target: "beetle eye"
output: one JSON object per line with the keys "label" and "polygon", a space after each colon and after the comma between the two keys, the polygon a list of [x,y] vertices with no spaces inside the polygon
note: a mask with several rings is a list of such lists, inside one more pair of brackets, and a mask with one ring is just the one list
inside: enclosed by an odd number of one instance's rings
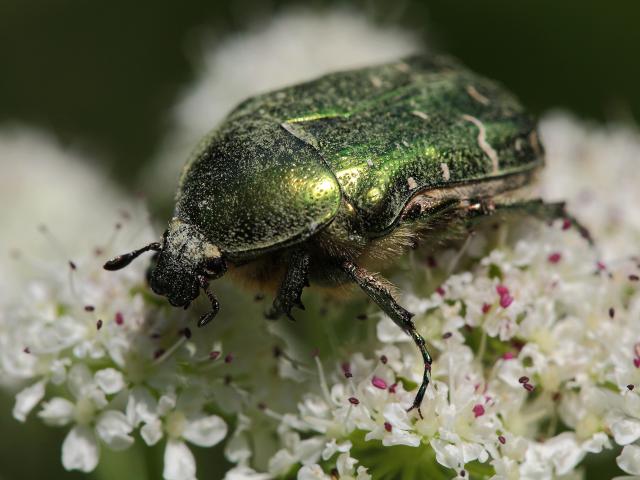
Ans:
{"label": "beetle eye", "polygon": [[205,260],[203,264],[203,270],[206,276],[213,278],[217,278],[221,276],[226,272],[227,268],[226,263],[222,257],[213,257]]}

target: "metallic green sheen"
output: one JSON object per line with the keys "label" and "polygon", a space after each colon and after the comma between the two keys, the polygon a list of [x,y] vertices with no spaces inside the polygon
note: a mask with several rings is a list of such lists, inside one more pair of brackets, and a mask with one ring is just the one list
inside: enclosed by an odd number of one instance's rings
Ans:
{"label": "metallic green sheen", "polygon": [[204,140],[193,160],[185,168],[178,193],[175,216],[182,221],[197,226],[207,238],[229,256],[241,256],[245,253],[251,254],[304,240],[333,219],[339,210],[341,195],[338,183],[315,149],[286,132],[277,122],[255,115],[228,121]]}
{"label": "metallic green sheen", "polygon": [[[420,192],[429,189],[477,182],[535,169],[541,165],[535,141],[535,123],[512,95],[499,85],[466,69],[447,57],[419,56],[384,65],[330,74],[315,80],[251,98],[239,105],[218,129],[205,139],[185,168],[177,198],[176,216],[199,226],[212,242],[228,253],[259,251],[304,240],[330,222],[336,215],[349,216],[346,209],[354,209],[358,234],[367,237],[379,236],[390,230],[411,198]],[[470,117],[480,122],[485,131],[484,139],[497,156],[497,166],[479,140],[480,127]]]}

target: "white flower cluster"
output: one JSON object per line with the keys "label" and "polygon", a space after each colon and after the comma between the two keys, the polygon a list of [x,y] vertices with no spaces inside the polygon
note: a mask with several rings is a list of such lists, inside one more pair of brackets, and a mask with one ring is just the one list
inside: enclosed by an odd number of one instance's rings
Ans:
{"label": "white flower cluster", "polygon": [[[322,322],[333,342],[316,341],[323,346],[312,369],[300,343],[291,339],[292,325],[262,322],[259,306],[238,302],[209,329],[192,333],[188,313],[170,308],[150,294],[145,284],[145,262],[138,262],[116,274],[101,270],[103,259],[153,238],[142,214],[133,212],[132,218],[123,218],[112,236],[84,255],[35,261],[33,279],[0,307],[0,371],[4,383],[25,383],[17,395],[13,416],[23,422],[32,411],[46,424],[70,429],[61,449],[64,467],[89,472],[97,466],[101,447],[119,450],[130,447],[136,438],[150,446],[165,441],[165,479],[195,479],[197,465],[186,443],[210,447],[227,437],[227,420],[236,424],[225,448],[227,459],[237,465],[226,474],[229,479],[276,479],[295,473],[299,479],[425,478],[432,477],[551,478],[578,476],[584,456],[622,445],[618,467],[635,476],[640,472],[640,323],[640,266],[636,258],[604,258],[563,221],[547,226],[525,220],[474,235],[459,251],[446,251],[423,261],[414,257],[396,280],[435,358],[432,381],[420,413],[406,411],[421,375],[421,364],[410,340],[382,315],[372,336],[359,328],[359,338],[342,346],[342,325],[353,320],[351,307],[335,308],[330,319],[308,317],[304,320]],[[633,242],[638,233],[632,228],[616,230],[615,242]],[[597,226],[605,221],[577,203],[576,213]],[[565,160],[578,171],[583,165],[578,155]],[[609,239],[605,231],[597,244],[606,251]],[[245,328],[255,328],[265,335],[245,335]],[[321,315],[322,308],[311,308],[310,316]],[[455,263],[458,273],[446,278]]]}
{"label": "white flower cluster", "polygon": [[101,261],[114,245],[124,248],[121,241],[111,241],[112,245],[103,245],[95,252],[65,261],[40,262],[40,266],[47,271],[25,286],[19,297],[5,303],[0,314],[0,372],[4,380],[23,381],[28,385],[17,393],[13,416],[23,422],[33,409],[37,409],[37,416],[48,425],[70,428],[62,446],[62,462],[65,468],[90,472],[98,465],[101,444],[117,451],[130,447],[134,443],[133,431],[138,430],[145,443],[153,445],[166,436],[165,479],[195,479],[195,461],[184,441],[207,447],[215,445],[227,435],[227,425],[221,417],[211,413],[208,380],[201,372],[211,367],[213,346],[206,353],[190,339],[191,333],[183,315],[154,307],[144,284],[144,264],[133,266],[121,275],[111,275],[101,269]]}
{"label": "white flower cluster", "polygon": [[[2,227],[0,238],[0,270],[8,273],[0,276],[0,297],[11,295],[27,276],[33,274],[31,269],[20,268],[21,264],[12,260],[26,252],[32,259],[50,258],[54,255],[63,255],[65,250],[73,251],[101,240],[104,231],[86,230],[79,236],[82,226],[96,218],[100,218],[109,225],[121,220],[119,210],[131,204],[131,200],[108,181],[90,164],[95,162],[76,152],[60,145],[53,136],[39,130],[14,125],[4,127],[0,132],[0,195],[4,205],[0,210],[0,223]],[[52,241],[45,228],[55,226],[58,241]],[[92,208],[78,209],[80,203],[88,204]]]}
{"label": "white flower cluster", "polygon": [[549,160],[543,178],[542,187],[545,197],[557,200],[567,200],[570,210],[578,214],[588,222],[593,234],[606,240],[600,246],[603,256],[614,257],[637,254],[637,246],[640,241],[640,211],[632,206],[638,203],[637,183],[640,177],[637,167],[640,156],[640,137],[637,130],[628,126],[612,124],[601,126],[581,124],[565,114],[557,112],[546,116],[540,127]]}
{"label": "white flower cluster", "polygon": [[[406,412],[423,371],[415,348],[386,317],[377,324],[379,344],[374,357],[357,354],[335,371],[319,393],[306,395],[294,417],[287,418],[280,430],[304,433],[306,445],[316,445],[315,463],[304,467],[297,478],[330,478],[330,472],[313,476],[321,467],[317,462],[338,451],[343,457],[349,455],[352,438],[364,433],[364,442],[375,440],[387,447],[402,445],[416,448],[413,465],[394,461],[394,455],[383,455],[397,478],[425,478],[409,474],[418,467],[438,478],[438,465],[455,470],[451,476],[484,475],[497,479],[528,478],[556,478],[573,473],[587,453],[598,453],[613,444],[626,445],[640,439],[640,399],[635,389],[640,376],[640,327],[637,320],[640,309],[640,285],[637,281],[638,266],[634,260],[605,267],[576,232],[564,232],[561,225],[530,229],[513,247],[504,246],[486,255],[470,271],[453,275],[429,296],[416,280],[402,283],[407,307],[414,312],[417,328],[429,341],[434,356],[433,381],[422,406],[422,416]],[[297,444],[278,453],[273,460],[310,461],[290,453],[303,450]],[[619,461],[621,467],[634,474],[629,453],[626,449]],[[348,463],[368,466],[356,452]],[[345,478],[369,478],[354,475],[353,470]]]}

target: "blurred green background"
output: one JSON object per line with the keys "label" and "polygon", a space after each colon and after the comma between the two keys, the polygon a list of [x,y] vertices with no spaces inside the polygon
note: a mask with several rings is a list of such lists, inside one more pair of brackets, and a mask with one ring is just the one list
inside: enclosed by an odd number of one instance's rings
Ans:
{"label": "blurred green background", "polygon": [[[38,126],[57,134],[63,141],[89,152],[117,181],[135,190],[137,178],[157,152],[158,145],[169,127],[169,113],[178,93],[193,77],[203,35],[217,39],[267,20],[296,1],[262,0],[156,2],[151,0],[95,2],[76,0],[0,0],[0,125],[15,122]],[[473,1],[457,0],[411,1],[362,0],[353,2],[307,1],[304,6],[319,9],[336,4],[360,10],[381,24],[400,25],[421,35],[430,46],[453,54],[476,71],[503,82],[532,110],[539,113],[554,107],[565,107],[581,116],[602,120],[634,121],[640,118],[640,63],[637,56],[640,45],[640,1],[497,0]],[[42,427],[35,421],[23,427],[9,416],[12,398],[0,398],[0,479],[87,478],[61,470],[59,446],[66,431]],[[105,464],[128,466],[126,472],[101,468],[91,478],[141,478],[146,466],[124,461],[139,457],[126,453]],[[198,453],[211,466],[223,461],[220,451]],[[215,473],[199,462],[203,478],[215,478]],[[599,473],[592,478],[611,478],[611,472]]]}
{"label": "blurred green background", "polygon": [[[181,87],[193,77],[197,49],[204,34],[222,39],[229,32],[241,30],[256,22],[264,22],[276,12],[296,2],[281,0],[238,0],[232,1],[186,0],[181,2],[129,1],[90,2],[79,0],[0,0],[0,122],[17,120],[51,129],[63,139],[97,154],[121,182],[133,182],[152,156],[168,126],[168,111]],[[364,0],[353,2],[307,1],[303,4],[317,9],[338,3],[363,11],[379,22],[403,25],[421,34],[430,45],[456,55],[475,70],[504,83],[537,113],[558,105],[592,118],[640,118],[640,61],[640,2],[629,0],[536,1],[486,0],[481,2],[460,0],[411,1]]]}

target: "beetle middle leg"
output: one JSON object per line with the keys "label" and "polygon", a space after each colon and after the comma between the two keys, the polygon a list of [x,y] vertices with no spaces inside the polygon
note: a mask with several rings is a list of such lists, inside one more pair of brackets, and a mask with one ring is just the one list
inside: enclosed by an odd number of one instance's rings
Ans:
{"label": "beetle middle leg", "polygon": [[271,319],[276,319],[284,314],[291,320],[295,320],[291,313],[292,307],[297,307],[303,310],[305,309],[301,301],[301,295],[305,286],[308,286],[308,274],[310,261],[310,257],[308,253],[300,249],[295,249],[291,254],[283,282],[278,290],[277,294],[272,306],[265,314],[266,318]]}
{"label": "beetle middle leg", "polygon": [[342,269],[393,321],[397,325],[412,338],[420,351],[424,364],[423,379],[412,405],[407,411],[417,409],[422,419],[420,407],[427,387],[430,382],[432,358],[426,348],[424,338],[418,333],[412,320],[413,314],[402,307],[398,304],[384,282],[365,269],[360,267],[349,261],[344,261],[341,266]]}

